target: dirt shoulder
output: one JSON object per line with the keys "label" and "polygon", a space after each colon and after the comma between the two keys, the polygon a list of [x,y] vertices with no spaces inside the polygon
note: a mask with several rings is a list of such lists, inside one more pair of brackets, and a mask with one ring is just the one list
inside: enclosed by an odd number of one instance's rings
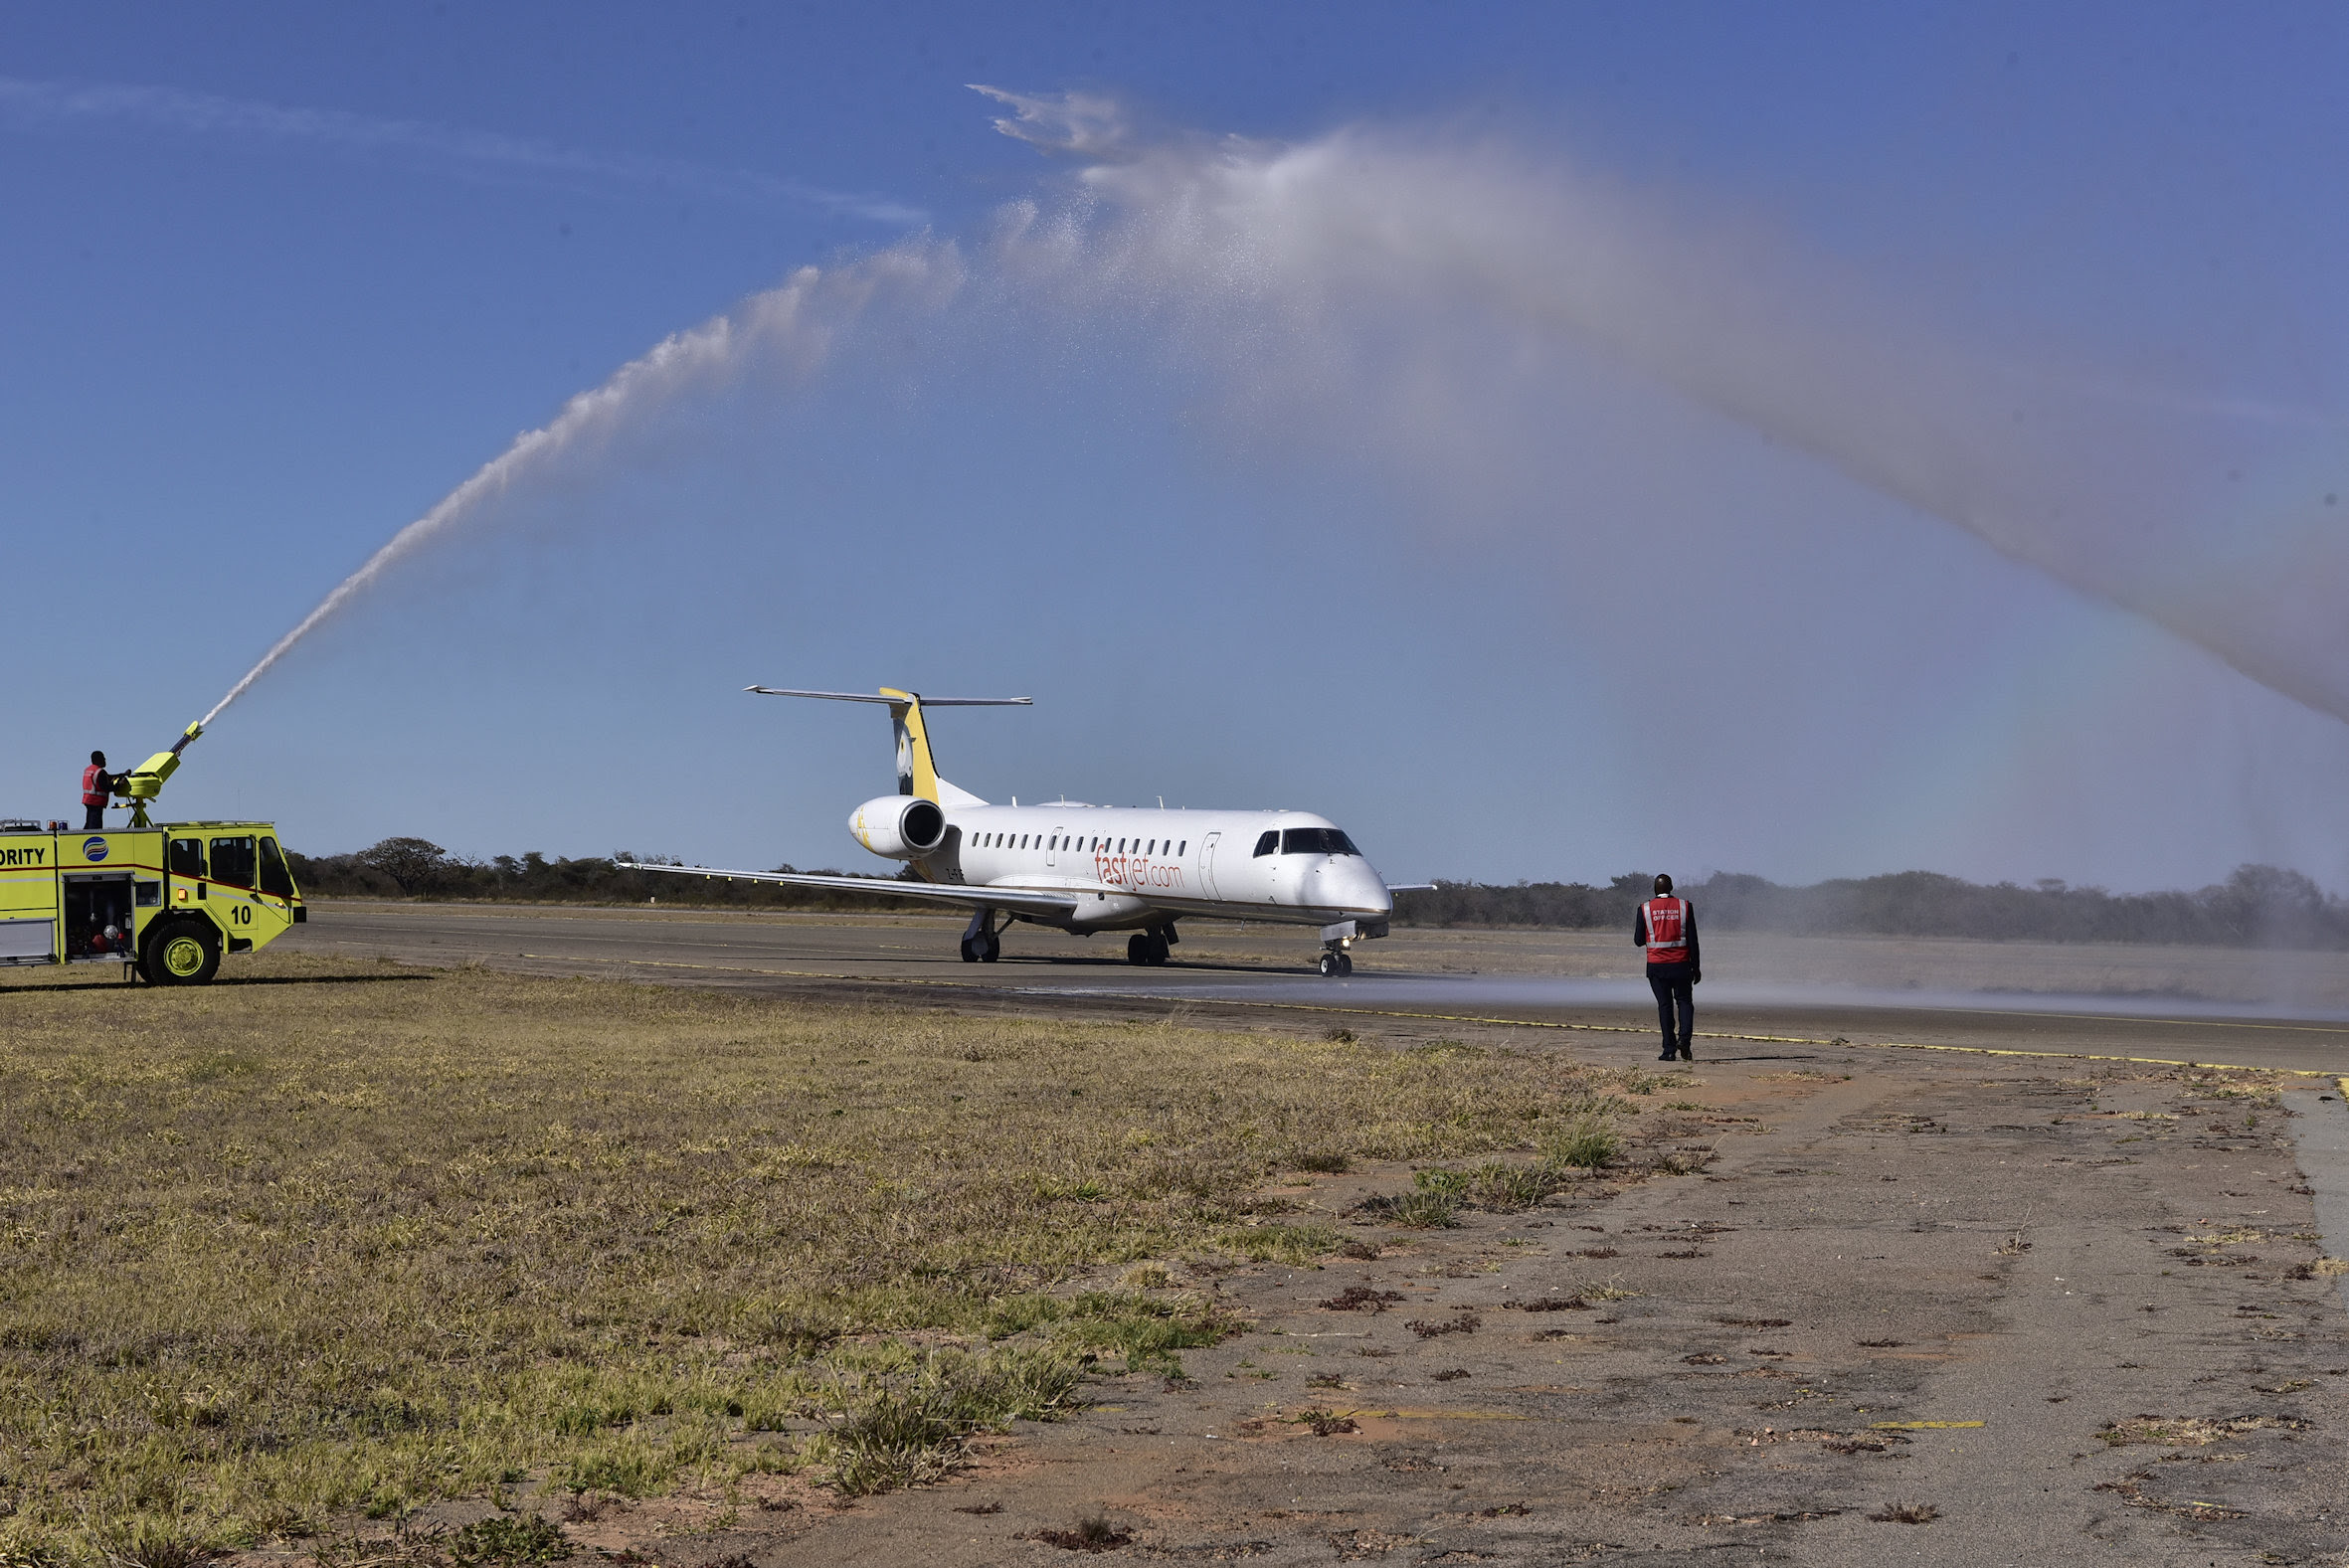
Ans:
{"label": "dirt shoulder", "polygon": [[[785,1510],[766,1529],[706,1536],[691,1553],[778,1563],[994,1563],[1057,1557],[1036,1535],[1105,1516],[1137,1557],[1276,1563],[1676,1561],[1736,1544],[1830,1564],[1915,1553],[1936,1561],[2305,1561],[2349,1547],[2341,1430],[2349,1344],[2280,1111],[2262,1086],[2157,1070],[2003,1072],[1855,1053],[1826,1067],[1708,1061],[1662,1111],[1717,1155],[1704,1174],[1593,1187],[1520,1215],[1467,1214],[1455,1230],[1352,1226],[1380,1255],[1298,1269],[1264,1266],[1205,1283],[1252,1330],[1185,1359],[1186,1379],[1113,1378],[1093,1409],[1064,1424],[1029,1428],[950,1484],[853,1505]],[[1298,1201],[1340,1212],[1408,1176],[1388,1172],[1321,1178]],[[1339,1311],[1348,1292],[1396,1299]]]}

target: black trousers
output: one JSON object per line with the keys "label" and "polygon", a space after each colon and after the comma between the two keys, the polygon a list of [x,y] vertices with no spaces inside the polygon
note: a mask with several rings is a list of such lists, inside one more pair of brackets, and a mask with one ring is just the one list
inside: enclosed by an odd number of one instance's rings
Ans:
{"label": "black trousers", "polygon": [[1693,999],[1693,979],[1685,965],[1651,967],[1648,978],[1657,1003],[1664,1056],[1691,1052],[1692,1047],[1694,1014]]}
{"label": "black trousers", "polygon": [[86,805],[85,831],[102,831],[104,826],[102,818],[105,807],[101,805]]}

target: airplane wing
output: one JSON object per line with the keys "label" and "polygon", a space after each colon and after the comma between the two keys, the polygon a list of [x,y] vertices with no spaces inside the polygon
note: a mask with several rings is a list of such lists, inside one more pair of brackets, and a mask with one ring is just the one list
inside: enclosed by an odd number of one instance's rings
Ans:
{"label": "airplane wing", "polygon": [[1030,914],[1058,916],[1072,912],[1079,902],[1076,893],[920,882],[862,876],[725,870],[702,867],[620,862],[628,870],[798,885],[878,896],[928,900],[971,908],[995,908]]}
{"label": "airplane wing", "polygon": [[1424,884],[1385,884],[1385,890],[1390,894],[1411,891],[1430,891],[1435,890],[1437,884],[1428,883]]}

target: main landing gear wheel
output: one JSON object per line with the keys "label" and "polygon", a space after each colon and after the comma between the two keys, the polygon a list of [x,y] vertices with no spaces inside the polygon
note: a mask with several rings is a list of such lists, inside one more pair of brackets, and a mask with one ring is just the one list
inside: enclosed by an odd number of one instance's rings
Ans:
{"label": "main landing gear wheel", "polygon": [[141,967],[149,981],[160,986],[209,983],[217,973],[221,958],[220,942],[204,925],[194,921],[175,921],[148,938],[143,951]]}
{"label": "main landing gear wheel", "polygon": [[1334,950],[1323,953],[1319,966],[1322,975],[1343,977],[1352,974],[1354,966],[1350,956],[1341,951]]}
{"label": "main landing gear wheel", "polygon": [[964,962],[994,962],[998,960],[1000,953],[999,939],[992,934],[978,938],[966,938],[961,945],[961,956]]}
{"label": "main landing gear wheel", "polygon": [[1134,933],[1129,939],[1127,957],[1130,963],[1138,965],[1163,965],[1169,962],[1171,944],[1166,934],[1161,931]]}

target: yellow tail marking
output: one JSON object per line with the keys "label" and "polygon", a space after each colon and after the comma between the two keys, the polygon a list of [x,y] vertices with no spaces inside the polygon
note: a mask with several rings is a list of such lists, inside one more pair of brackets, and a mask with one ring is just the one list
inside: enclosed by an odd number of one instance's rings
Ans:
{"label": "yellow tail marking", "polygon": [[918,698],[915,694],[891,688],[879,688],[879,695],[893,699],[890,710],[900,744],[900,778],[910,777],[913,794],[936,802],[940,799],[936,772]]}

